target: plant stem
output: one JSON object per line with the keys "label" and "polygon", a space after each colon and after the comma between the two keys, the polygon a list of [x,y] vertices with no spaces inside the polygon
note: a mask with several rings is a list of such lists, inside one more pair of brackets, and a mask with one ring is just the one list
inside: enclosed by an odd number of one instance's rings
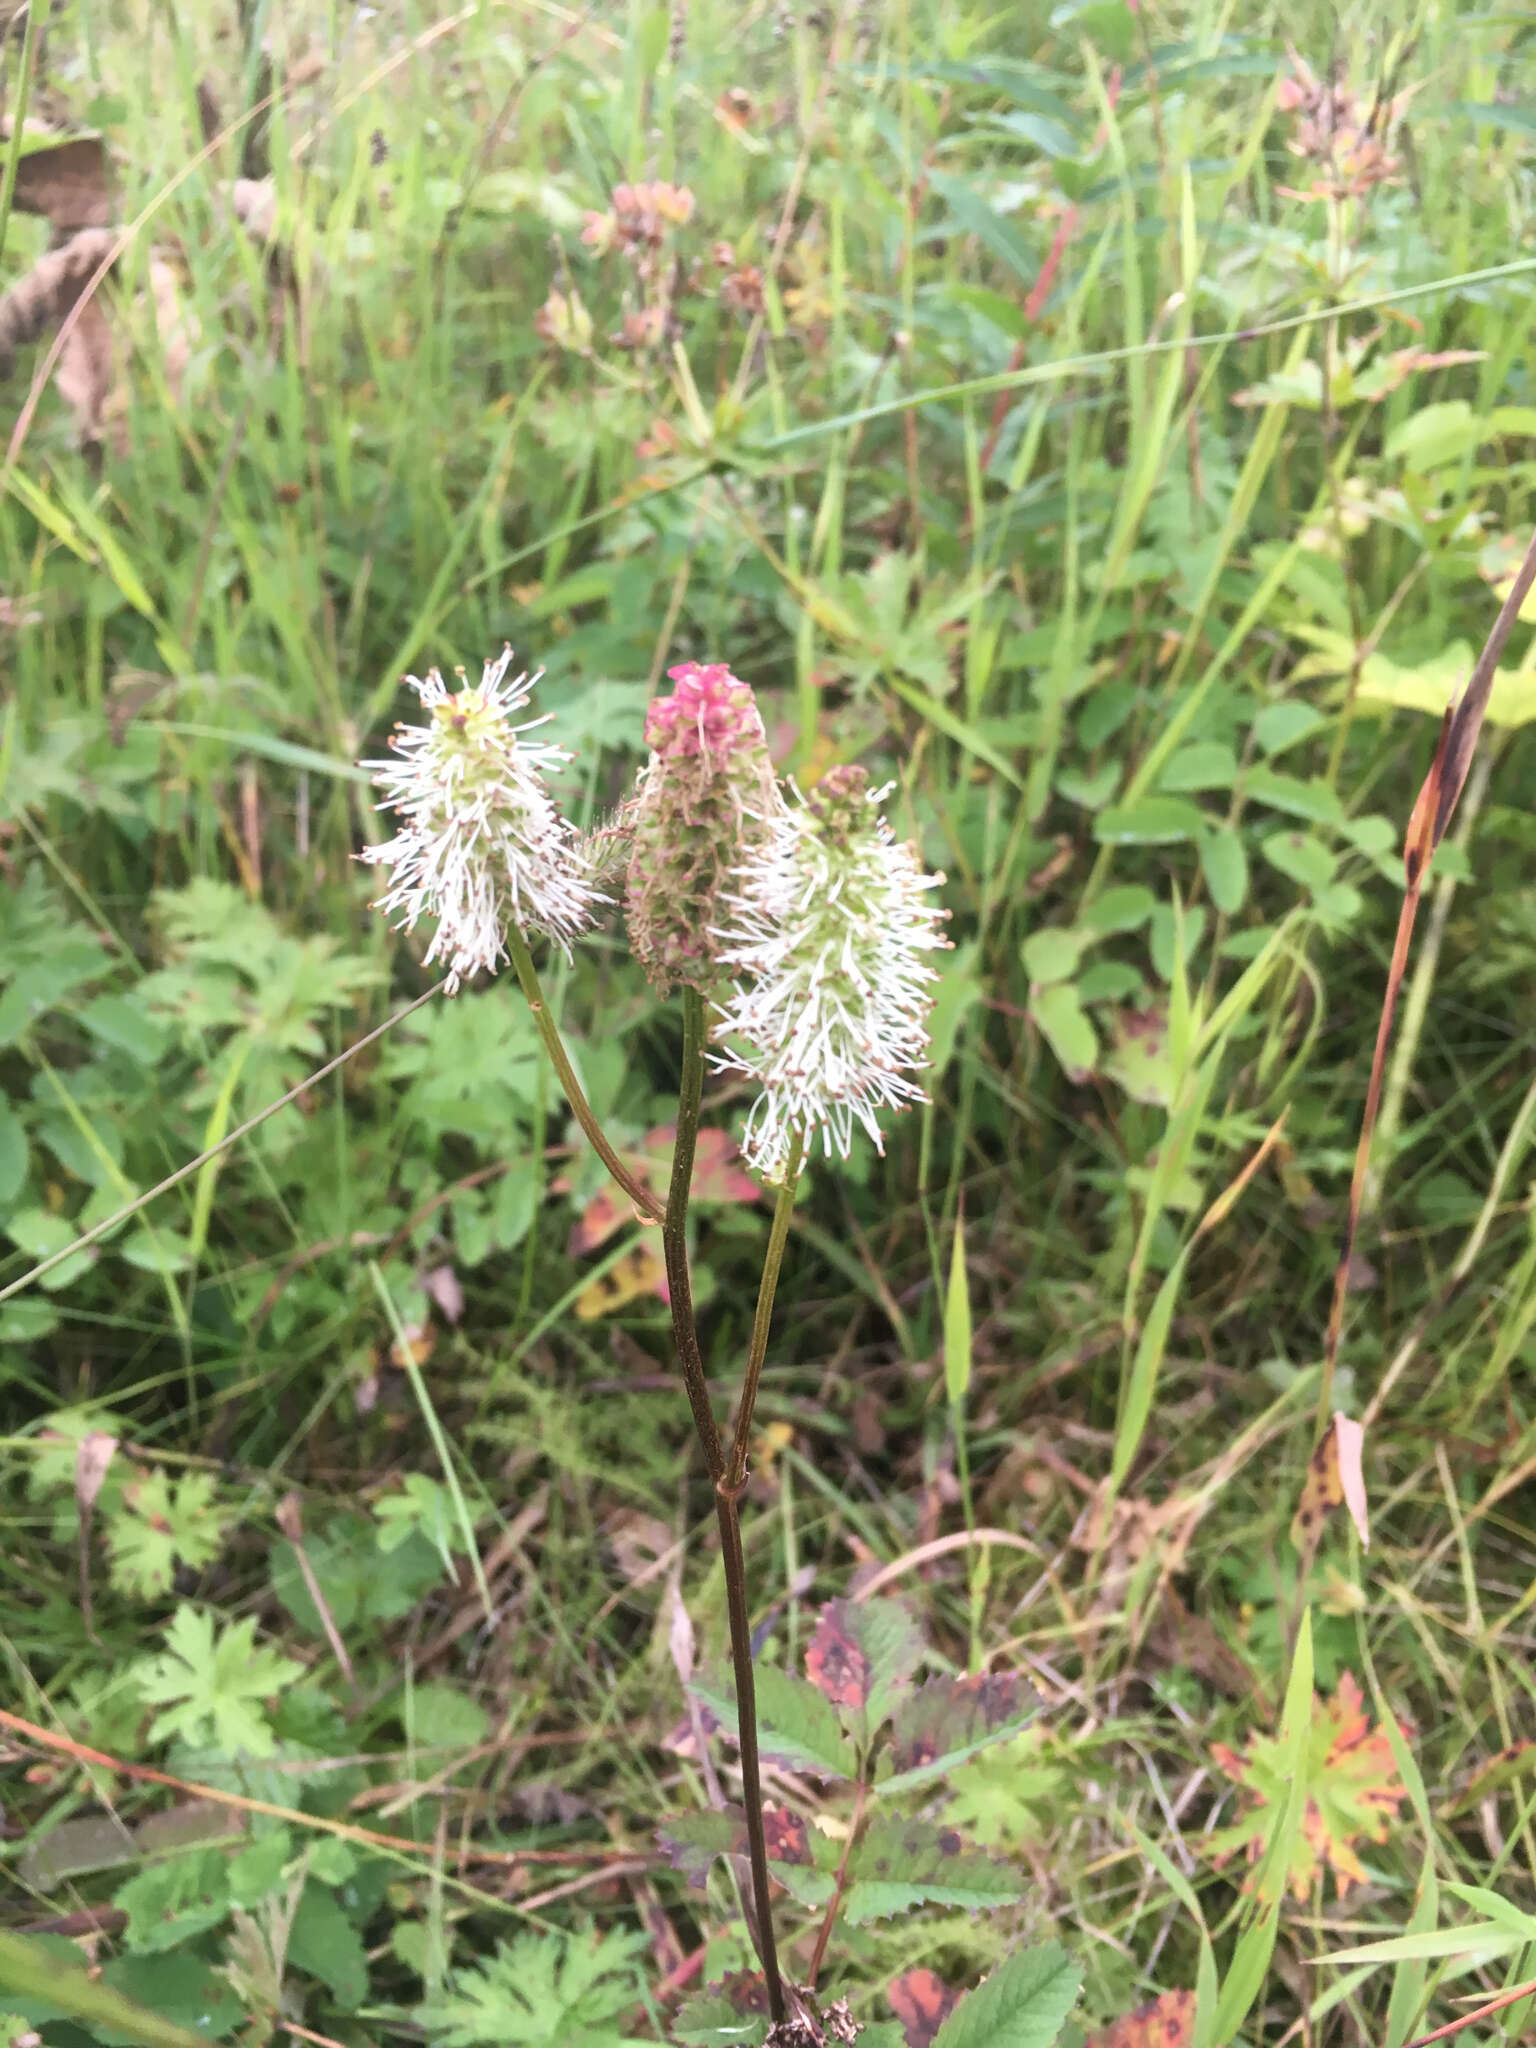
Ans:
{"label": "plant stem", "polygon": [[711,1482],[719,1482],[725,1468],[720,1433],[712,1410],[693,1312],[686,1229],[704,1074],[705,1023],[703,998],[695,989],[683,989],[684,1035],[675,1149],[663,1229],[663,1245],[675,1346]]}
{"label": "plant stem", "polygon": [[779,1190],[760,1285],[744,1378],[726,1471],[726,1486],[737,1492],[745,1482],[751,1425],[770,1332],[773,1305],[804,1157],[804,1139],[797,1142],[784,1181]]}
{"label": "plant stem", "polygon": [[572,1112],[591,1145],[618,1184],[648,1221],[662,1222],[664,1213],[658,1200],[621,1161],[600,1126],[586,1098],[547,1006],[527,942],[515,924],[509,924],[506,934],[509,955],[543,1043]]}
{"label": "plant stem", "polygon": [[[726,1471],[721,1438],[711,1406],[693,1311],[686,1228],[703,1084],[706,1024],[703,998],[696,989],[683,990],[684,1031],[676,1141],[663,1233],[674,1339],[697,1430],[715,1492],[735,1682],[743,1800],[760,1958],[763,1966],[771,2019],[776,2025],[785,2019],[786,2007],[772,1920],[760,1773],[750,1621],[739,1509],[745,1478],[734,1479]],[[777,1213],[770,1242],[771,1280],[766,1271],[753,1334],[749,1376],[754,1391],[764,1352],[773,1291],[788,1225],[787,1205],[780,1199],[785,1212],[781,1230]],[[743,1447],[751,1411],[744,1401],[736,1436]]]}

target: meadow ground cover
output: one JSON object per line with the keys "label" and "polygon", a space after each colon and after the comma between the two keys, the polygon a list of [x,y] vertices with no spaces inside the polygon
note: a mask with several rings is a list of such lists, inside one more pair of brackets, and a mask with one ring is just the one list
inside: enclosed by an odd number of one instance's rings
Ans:
{"label": "meadow ground cover", "polygon": [[[90,7],[55,0],[7,29],[0,328],[8,439],[0,498],[0,1746],[0,2039],[426,2042],[760,2041],[722,1550],[672,1351],[667,1252],[577,1128],[513,971],[433,994],[443,963],[373,910],[390,822],[363,767],[420,707],[401,675],[480,670],[509,641],[538,683],[562,811],[600,849],[645,754],[646,710],[678,665],[723,663],[753,685],[774,767],[806,791],[862,766],[946,909],[923,1103],[806,1172],[792,1207],[741,1508],[780,1952],[838,2037],[890,2043],[1405,2043],[1520,2039],[1536,1972],[1536,1239],[1534,605],[1508,637],[1457,811],[1427,879],[1383,1083],[1336,1361],[1325,1341],[1416,793],[1532,535],[1536,28],[1522,9],[893,1],[891,6]],[[661,1201],[674,1163],[686,1002],[653,987],[611,913],[572,948],[535,947],[550,1017],[623,1175]],[[727,1067],[705,1080],[687,1230],[702,1355],[722,1427],[742,1373],[776,1202],[740,1145],[756,1087]],[[1359,1468],[1370,1546],[1342,1505]]]}

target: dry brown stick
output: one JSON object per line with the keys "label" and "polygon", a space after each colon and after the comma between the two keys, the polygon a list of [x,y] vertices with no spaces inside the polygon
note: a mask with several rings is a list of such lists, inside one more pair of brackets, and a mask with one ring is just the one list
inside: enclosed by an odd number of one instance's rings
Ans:
{"label": "dry brown stick", "polygon": [[1446,709],[1435,757],[1417,798],[1405,836],[1404,855],[1406,887],[1382,1007],[1352,1179],[1342,1251],[1336,1274],[1325,1346],[1324,1363],[1315,1432],[1319,1441],[1329,1419],[1346,1294],[1395,1010],[1404,974],[1424,877],[1431,858],[1449,825],[1469,770],[1491,692],[1498,661],[1526,597],[1536,585],[1536,538],[1534,534],[1460,699]]}

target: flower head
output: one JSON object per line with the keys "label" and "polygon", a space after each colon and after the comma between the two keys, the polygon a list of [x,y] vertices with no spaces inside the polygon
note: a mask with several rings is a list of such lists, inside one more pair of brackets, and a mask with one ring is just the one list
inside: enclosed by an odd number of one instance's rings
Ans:
{"label": "flower head", "polygon": [[914,848],[898,843],[877,808],[887,791],[871,791],[863,769],[845,766],[828,772],[799,807],[781,811],[764,842],[743,863],[726,898],[732,921],[718,933],[721,962],[738,976],[731,998],[719,1008],[719,1034],[734,1042],[714,1059],[718,1069],[749,1074],[763,1089],[748,1118],[743,1149],[747,1161],[771,1179],[781,1179],[819,1132],[825,1153],[847,1157],[856,1120],[883,1151],[878,1113],[925,1099],[911,1071],[924,1065],[933,973],[920,955],[945,944],[940,928],[946,913],[926,899],[944,877],[924,874]]}
{"label": "flower head", "polygon": [[535,677],[507,678],[513,652],[508,646],[472,688],[459,671],[459,690],[450,692],[439,671],[407,679],[430,714],[426,726],[398,725],[390,740],[396,759],[364,762],[385,794],[378,808],[397,810],[403,821],[396,838],[365,850],[361,859],[391,869],[390,886],[375,905],[409,928],[425,914],[439,921],[425,964],[446,958],[448,992],[479,970],[493,971],[505,955],[506,926],[549,935],[565,948],[590,925],[598,896],[573,828],[559,813],[544,786],[544,774],[571,759],[566,750],[521,739],[545,719],[514,725],[511,717],[528,704]]}
{"label": "flower head", "polygon": [[644,733],[651,752],[630,811],[631,850],[627,886],[628,927],[634,952],[654,985],[663,990],[677,981],[706,991],[719,981],[717,926],[721,916],[721,891],[782,806],[769,757],[764,727],[750,687],[723,664],[686,663],[668,671],[676,691],[650,705]]}

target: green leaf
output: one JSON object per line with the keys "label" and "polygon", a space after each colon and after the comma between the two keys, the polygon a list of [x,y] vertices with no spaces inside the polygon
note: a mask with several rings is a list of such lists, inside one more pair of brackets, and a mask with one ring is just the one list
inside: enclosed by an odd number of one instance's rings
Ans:
{"label": "green leaf", "polygon": [[1248,891],[1249,877],[1246,853],[1240,834],[1231,826],[1224,825],[1201,836],[1199,847],[1202,871],[1214,905],[1223,915],[1231,916],[1241,909]]}
{"label": "green leaf", "polygon": [[1205,827],[1206,817],[1200,807],[1182,798],[1170,796],[1149,796],[1127,804],[1110,806],[1098,814],[1094,821],[1094,836],[1101,843],[1111,845],[1150,845],[1175,843],[1197,837]]}
{"label": "green leaf", "polygon": [[214,1560],[222,1549],[230,1516],[216,1504],[216,1482],[212,1474],[189,1472],[173,1484],[163,1472],[156,1468],[124,1484],[118,1503],[106,1520],[105,1533],[113,1585],[130,1596],[148,1601],[169,1591],[177,1562],[198,1571]]}
{"label": "green leaf", "polygon": [[5,1103],[0,1103],[0,1207],[9,1207],[21,1192],[26,1183],[29,1159],[29,1148],[26,1130],[19,1117]]}
{"label": "green leaf", "polygon": [[1143,884],[1113,886],[1084,907],[1081,913],[1082,924],[1099,935],[1112,935],[1136,930],[1152,915],[1156,900],[1151,890]]}
{"label": "green leaf", "polygon": [[1321,777],[1303,781],[1260,765],[1249,770],[1244,787],[1249,797],[1270,807],[1311,822],[1337,824],[1342,818],[1342,806],[1334,789]]}
{"label": "green leaf", "polygon": [[1025,1889],[1020,1872],[965,1843],[958,1831],[925,1819],[880,1813],[868,1827],[851,1858],[845,1912],[850,1924],[859,1925],[931,1903],[985,1911],[1018,1901]]}
{"label": "green leaf", "polygon": [[946,1392],[952,1407],[964,1401],[970,1382],[972,1367],[972,1322],[965,1253],[963,1221],[962,1216],[955,1229],[944,1313],[943,1339]]}
{"label": "green leaf", "polygon": [[1012,1672],[964,1678],[939,1677],[919,1686],[897,1707],[892,1724],[891,1753],[894,1775],[879,1782],[882,1797],[914,1787],[942,1775],[993,1745],[1016,1736],[1035,1718],[1041,1703],[1031,1687]]}
{"label": "green leaf", "polygon": [[[230,1984],[213,1965],[195,1953],[183,1951],[154,1957],[120,1956],[108,1963],[102,1973],[103,1982],[169,2020],[186,2026],[197,2040],[223,2040],[235,2032],[246,2016]],[[135,2042],[142,2037],[106,2023],[95,2029],[95,2039],[105,2048]]]}
{"label": "green leaf", "polygon": [[305,1885],[292,1925],[287,1951],[287,1963],[325,1982],[340,2009],[351,2012],[361,2004],[368,1991],[368,1963],[362,1939],[343,1910],[334,1893],[312,1879]]}
{"label": "green leaf", "polygon": [[[12,1241],[37,1264],[68,1248],[79,1233],[71,1222],[39,1207],[17,1210],[6,1222],[5,1231]],[[65,1260],[37,1283],[51,1293],[69,1286],[94,1264],[98,1255],[96,1247],[90,1247]]]}
{"label": "green leaf", "polygon": [[1238,763],[1232,747],[1225,742],[1205,741],[1186,744],[1172,755],[1157,777],[1158,786],[1166,791],[1180,792],[1230,788],[1237,779]]}
{"label": "green leaf", "polygon": [[435,2048],[648,2048],[646,2044],[622,2032],[618,2021],[643,2003],[639,1959],[646,1947],[646,1936],[627,1929],[600,1934],[531,1933],[498,1945],[495,1957],[482,1966],[454,1972],[447,1989],[418,2008],[414,2018],[426,2029]]}
{"label": "green leaf", "polygon": [[[824,1904],[832,1897],[844,1846],[816,1829],[809,1828],[802,1817],[768,1803],[763,1810],[767,1855],[772,1876],[810,1909]],[[734,1805],[722,1810],[702,1810],[667,1818],[657,1830],[657,1842],[670,1864],[694,1887],[702,1887],[715,1860],[726,1857],[746,1858],[749,1846],[744,1810]]]}
{"label": "green leaf", "polygon": [[1081,1970],[1058,1945],[1048,1944],[1013,1954],[957,2006],[938,2031],[932,2048],[1050,2048],[1076,2001],[1081,1980]]}
{"label": "green leaf", "polygon": [[1267,704],[1256,715],[1252,726],[1256,743],[1266,754],[1273,756],[1285,751],[1318,730],[1326,722],[1322,714],[1311,705],[1294,699],[1288,699]]}
{"label": "green leaf", "polygon": [[303,1666],[255,1643],[256,1618],[246,1617],[215,1636],[213,1616],[183,1603],[166,1632],[166,1652],[130,1667],[142,1699],[164,1708],[150,1728],[151,1739],[175,1737],[194,1744],[209,1735],[224,1750],[259,1757],[272,1756],[277,1745],[262,1705],[303,1674]]}
{"label": "green leaf", "polygon": [[1333,881],[1337,863],[1331,851],[1316,837],[1298,832],[1285,831],[1274,834],[1263,843],[1263,853],[1273,867],[1315,894],[1327,888]]}
{"label": "green leaf", "polygon": [[223,1851],[207,1848],[148,1866],[118,1888],[112,1904],[128,1916],[123,1939],[135,1953],[154,1954],[170,1950],[221,1924],[230,1913],[229,1864]]}
{"label": "green leaf", "polygon": [[1099,1054],[1098,1039],[1092,1023],[1082,1007],[1079,991],[1072,982],[1060,982],[1031,989],[1028,1002],[1028,1015],[1040,1030],[1071,1081],[1078,1082],[1097,1067]]}
{"label": "green leaf", "polygon": [[1078,928],[1051,927],[1036,930],[1024,940],[1022,950],[1023,963],[1032,983],[1049,984],[1064,980],[1072,975],[1085,948],[1092,943],[1093,934]]}
{"label": "green leaf", "polygon": [[407,1702],[402,1698],[399,1715],[415,1745],[438,1749],[468,1749],[484,1741],[491,1723],[484,1707],[447,1681],[436,1680],[414,1686]]}
{"label": "green leaf", "polygon": [[1188,1253],[1187,1246],[1162,1281],[1139,1338],[1126,1390],[1121,1416],[1117,1427],[1111,1469],[1111,1484],[1118,1489],[1136,1456],[1148,1418]]}
{"label": "green leaf", "polygon": [[39,1940],[0,1929],[0,1992],[43,2002],[57,2012],[97,2029],[112,2028],[140,2048],[204,2048],[209,2035],[190,2031],[153,2013],[107,1981],[94,1979]]}
{"label": "green leaf", "polygon": [[1409,469],[1422,474],[1459,460],[1477,446],[1484,429],[1468,401],[1459,399],[1418,406],[1388,436],[1385,451],[1388,460],[1402,460]]}
{"label": "green leaf", "polygon": [[[792,1770],[809,1771],[824,1777],[847,1779],[855,1775],[857,1758],[828,1700],[811,1684],[773,1665],[759,1665],[754,1674],[760,1749],[764,1755]],[[727,1666],[701,1675],[688,1687],[734,1740],[738,1735],[738,1722],[734,1673]]]}
{"label": "green leaf", "polygon": [[742,1970],[688,1998],[678,2012],[671,2030],[673,2040],[684,2048],[760,2048],[770,2030],[766,1986],[760,1975]]}

